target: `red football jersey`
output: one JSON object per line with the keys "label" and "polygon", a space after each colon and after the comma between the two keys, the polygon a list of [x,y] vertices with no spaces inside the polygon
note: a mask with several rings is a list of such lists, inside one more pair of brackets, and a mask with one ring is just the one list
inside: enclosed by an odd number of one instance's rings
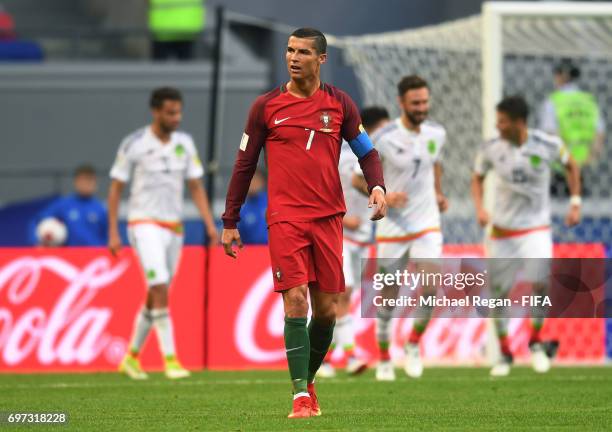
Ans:
{"label": "red football jersey", "polygon": [[268,175],[268,191],[269,195],[267,215],[269,225],[282,221],[308,221],[336,214],[342,214],[346,212],[338,169],[339,156],[343,138],[349,142],[362,132],[360,115],[354,103],[348,95],[331,85],[324,84],[310,97],[300,98],[289,93],[284,85],[257,98],[251,108],[230,184],[226,201],[226,211],[223,217],[226,228],[233,228],[239,219],[239,212],[246,193],[244,179],[250,180],[262,148],[264,149]]}

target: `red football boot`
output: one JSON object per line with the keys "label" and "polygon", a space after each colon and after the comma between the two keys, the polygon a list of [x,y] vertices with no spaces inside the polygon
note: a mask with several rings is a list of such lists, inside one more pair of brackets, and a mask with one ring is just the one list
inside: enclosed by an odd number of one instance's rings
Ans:
{"label": "red football boot", "polygon": [[321,411],[316,394],[314,386],[314,383],[309,383],[307,386],[308,392],[310,396],[311,403],[311,407],[312,415],[315,416],[319,416],[322,414]]}
{"label": "red football boot", "polygon": [[313,415],[311,407],[312,407],[310,397],[306,396],[302,396],[293,400],[293,407],[292,411],[288,416],[288,418],[305,418],[310,417]]}

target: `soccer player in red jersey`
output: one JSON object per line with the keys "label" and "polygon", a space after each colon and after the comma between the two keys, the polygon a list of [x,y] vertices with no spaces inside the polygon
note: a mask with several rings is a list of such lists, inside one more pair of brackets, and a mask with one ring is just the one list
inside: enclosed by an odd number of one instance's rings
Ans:
{"label": "soccer player in red jersey", "polygon": [[[361,123],[359,113],[354,103],[346,93],[320,81],[320,68],[327,58],[325,37],[319,30],[303,27],[292,33],[288,40],[286,59],[290,81],[256,99],[251,108],[236,160],[226,199],[222,240],[226,254],[235,258],[237,254],[233,247],[234,242],[241,248],[242,244],[236,225],[262,148],[264,149],[269,177],[268,185],[269,201],[267,212],[269,231],[269,244],[275,291],[282,293],[285,315],[284,337],[289,370],[294,389],[293,408],[290,419],[321,415],[314,388],[314,377],[326,354],[332,339],[339,294],[345,290],[342,254],[342,218],[346,210],[338,169],[342,139],[346,140],[358,158],[368,184],[370,207],[374,207],[372,220],[382,219],[386,213],[384,181],[379,157]],[[308,292],[312,303],[312,319],[307,327]]]}

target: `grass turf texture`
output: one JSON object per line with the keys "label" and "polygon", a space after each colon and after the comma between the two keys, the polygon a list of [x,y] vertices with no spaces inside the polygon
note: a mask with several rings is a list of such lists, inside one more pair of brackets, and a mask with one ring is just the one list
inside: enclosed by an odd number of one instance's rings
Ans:
{"label": "grass turf texture", "polygon": [[[342,430],[489,430],[579,431],[586,430],[610,430],[612,422],[612,368],[557,368],[545,375],[536,375],[531,369],[516,367],[508,378],[490,379],[487,369],[459,368],[428,368],[421,380],[410,380],[398,369],[398,381],[391,383],[375,382],[372,370],[361,377],[318,380],[318,390],[323,416],[311,419],[286,420],[291,404],[290,386],[287,372],[202,372],[182,381],[169,381],[160,374],[152,374],[148,381],[136,382],[118,374],[0,375],[0,412],[68,412],[69,426],[60,430],[112,430],[131,431],[180,430],[268,431],[303,430],[329,431]],[[9,429],[23,429],[19,425]]]}

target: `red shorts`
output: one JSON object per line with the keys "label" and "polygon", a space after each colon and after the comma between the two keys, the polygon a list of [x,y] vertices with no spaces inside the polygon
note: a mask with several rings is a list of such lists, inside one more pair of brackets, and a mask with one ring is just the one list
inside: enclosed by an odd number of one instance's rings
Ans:
{"label": "red shorts", "polygon": [[308,222],[277,222],[269,227],[269,248],[270,252],[275,291],[281,291],[307,284],[324,292],[335,293],[345,292],[342,255],[343,249],[343,242],[342,215],[334,215],[329,217],[323,218]]}

